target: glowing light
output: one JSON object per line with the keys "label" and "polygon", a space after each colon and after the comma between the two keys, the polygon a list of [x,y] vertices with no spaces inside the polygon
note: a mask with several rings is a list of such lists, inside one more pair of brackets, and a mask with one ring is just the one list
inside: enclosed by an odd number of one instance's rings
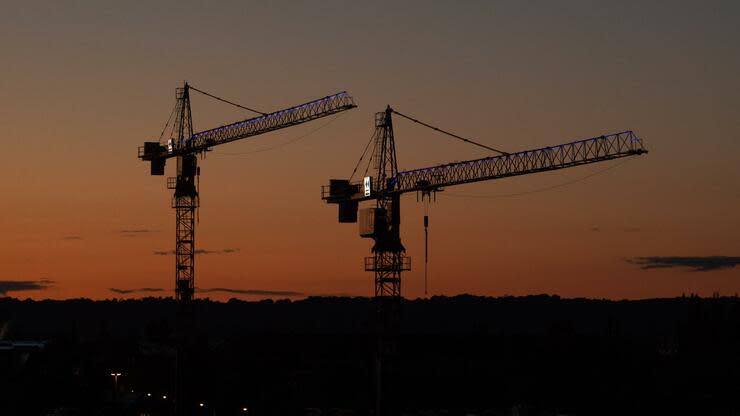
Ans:
{"label": "glowing light", "polygon": [[371,181],[371,177],[367,176],[368,177],[365,177],[363,182],[364,190],[364,196],[368,198],[371,194],[372,190]]}

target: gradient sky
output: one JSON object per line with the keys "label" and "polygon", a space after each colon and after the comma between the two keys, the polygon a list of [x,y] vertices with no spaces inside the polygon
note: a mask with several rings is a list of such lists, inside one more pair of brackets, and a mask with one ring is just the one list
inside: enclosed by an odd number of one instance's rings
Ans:
{"label": "gradient sky", "polygon": [[[369,253],[371,241],[358,238],[356,224],[337,224],[335,208],[320,201],[320,186],[332,178],[348,178],[373,129],[373,114],[387,105],[454,132],[511,152],[629,129],[641,136],[651,153],[588,179],[547,191],[528,193],[579,179],[620,162],[608,162],[573,169],[449,188],[430,209],[430,295],[467,293],[486,295],[549,293],[570,297],[640,298],[686,294],[733,294],[740,291],[740,275],[731,258],[727,267],[702,272],[683,267],[644,268],[627,260],[642,257],[740,256],[740,2],[627,1],[307,2],[157,2],[5,2],[0,17],[0,138],[3,144],[0,230],[0,281],[52,281],[45,290],[14,290],[12,296],[42,298],[142,296],[149,293],[118,294],[109,289],[163,288],[170,295],[174,277],[174,257],[154,254],[174,248],[174,215],[164,177],[148,176],[148,165],[136,159],[136,147],[158,136],[174,104],[175,90],[185,79],[197,87],[266,112],[344,90],[351,92],[359,106],[320,130],[292,144],[263,152],[249,153],[293,140],[323,125],[327,119],[216,148],[202,163],[200,220],[196,247],[214,252],[196,258],[197,287],[327,294],[372,295],[372,276],[362,270],[362,258]],[[395,131],[400,169],[486,156],[485,152],[398,119]],[[415,270],[404,275],[404,296],[423,296],[423,206],[409,195],[403,201],[402,237]],[[197,131],[245,117],[244,113],[194,94],[193,115]],[[256,297],[212,291],[210,298]]]}

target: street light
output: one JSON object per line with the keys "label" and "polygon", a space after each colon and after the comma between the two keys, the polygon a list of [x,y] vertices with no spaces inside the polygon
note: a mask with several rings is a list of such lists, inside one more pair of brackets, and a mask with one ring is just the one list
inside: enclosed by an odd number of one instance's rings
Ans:
{"label": "street light", "polygon": [[119,377],[123,374],[119,372],[111,372],[110,374],[114,379],[114,402],[117,401],[118,380],[118,376]]}

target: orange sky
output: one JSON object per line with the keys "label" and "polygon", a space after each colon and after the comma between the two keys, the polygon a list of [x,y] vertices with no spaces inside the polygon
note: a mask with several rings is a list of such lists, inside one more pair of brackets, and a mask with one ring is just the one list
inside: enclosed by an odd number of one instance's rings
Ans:
{"label": "orange sky", "polygon": [[[3,141],[0,281],[50,279],[54,285],[46,290],[8,293],[14,296],[39,298],[114,297],[109,289],[160,288],[172,293],[174,258],[154,254],[174,247],[174,216],[164,178],[148,176],[148,166],[136,159],[136,146],[158,137],[174,103],[174,90],[186,79],[197,87],[257,109],[274,110],[343,90],[351,92],[359,106],[314,134],[276,150],[248,154],[306,134],[327,121],[320,121],[220,147],[202,162],[200,222],[197,231],[197,248],[232,252],[198,256],[196,286],[325,294],[372,295],[372,276],[361,269],[372,242],[358,238],[356,226],[336,223],[336,207],[321,202],[319,188],[331,178],[348,178],[373,129],[373,115],[387,104],[435,125],[511,152],[629,129],[635,130],[652,153],[589,179],[548,191],[507,197],[576,180],[617,162],[452,188],[439,196],[430,213],[430,294],[469,293],[483,295],[551,293],[567,296],[630,298],[740,292],[738,267],[700,273],[678,268],[644,270],[624,260],[644,256],[740,256],[740,121],[740,30],[736,24],[740,9],[735,2],[636,2],[630,5],[576,1],[564,4],[505,2],[344,3],[247,5],[237,2],[206,6],[161,3],[157,6],[45,3],[8,5],[0,17],[4,75],[0,79],[0,136]],[[486,156],[482,151],[398,119],[395,131],[400,169]],[[423,296],[423,207],[408,195],[403,201],[402,237],[414,270],[404,276],[404,296]],[[246,114],[194,95],[193,114],[197,131],[242,118]],[[210,293],[211,298],[228,299],[232,294]]]}

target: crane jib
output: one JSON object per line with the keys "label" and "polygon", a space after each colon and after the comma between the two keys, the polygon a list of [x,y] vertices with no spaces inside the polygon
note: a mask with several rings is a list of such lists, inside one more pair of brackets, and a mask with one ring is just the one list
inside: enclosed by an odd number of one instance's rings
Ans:
{"label": "crane jib", "polygon": [[623,132],[576,141],[559,145],[473,160],[453,163],[397,173],[396,177],[391,179],[388,190],[392,192],[408,192],[454,185],[558,169],[646,153],[641,140],[631,131]]}
{"label": "crane jib", "polygon": [[[336,109],[345,108],[348,104],[354,106],[350,96],[345,92],[341,92],[336,94],[285,109],[237,122],[200,132],[194,133],[190,139],[196,143],[202,141],[213,140],[220,137],[225,133],[230,133],[237,135],[244,132],[241,130],[253,125],[259,125],[271,121],[275,121],[277,126],[281,126],[281,123],[286,121],[285,116],[297,115],[296,121],[304,117],[309,116],[312,110],[318,115],[326,111],[331,111]],[[310,113],[304,114],[307,110]]]}
{"label": "crane jib", "polygon": [[387,185],[380,184],[372,190],[371,195],[361,192],[363,186],[347,181],[335,180],[334,189],[322,188],[322,198],[331,203],[339,203],[343,201],[358,201],[374,199],[380,193],[404,193],[422,191],[432,191],[450,186],[560,169],[647,153],[641,140],[631,130],[537,149],[529,150],[503,155],[446,164],[400,172],[394,177],[389,179]]}
{"label": "crane jib", "polygon": [[174,143],[170,146],[161,146],[149,152],[144,149],[140,150],[140,157],[146,160],[151,160],[155,158],[169,158],[184,154],[202,152],[214,146],[300,124],[351,109],[356,107],[352,97],[345,91],[281,110],[211,129],[195,133],[178,145]]}

